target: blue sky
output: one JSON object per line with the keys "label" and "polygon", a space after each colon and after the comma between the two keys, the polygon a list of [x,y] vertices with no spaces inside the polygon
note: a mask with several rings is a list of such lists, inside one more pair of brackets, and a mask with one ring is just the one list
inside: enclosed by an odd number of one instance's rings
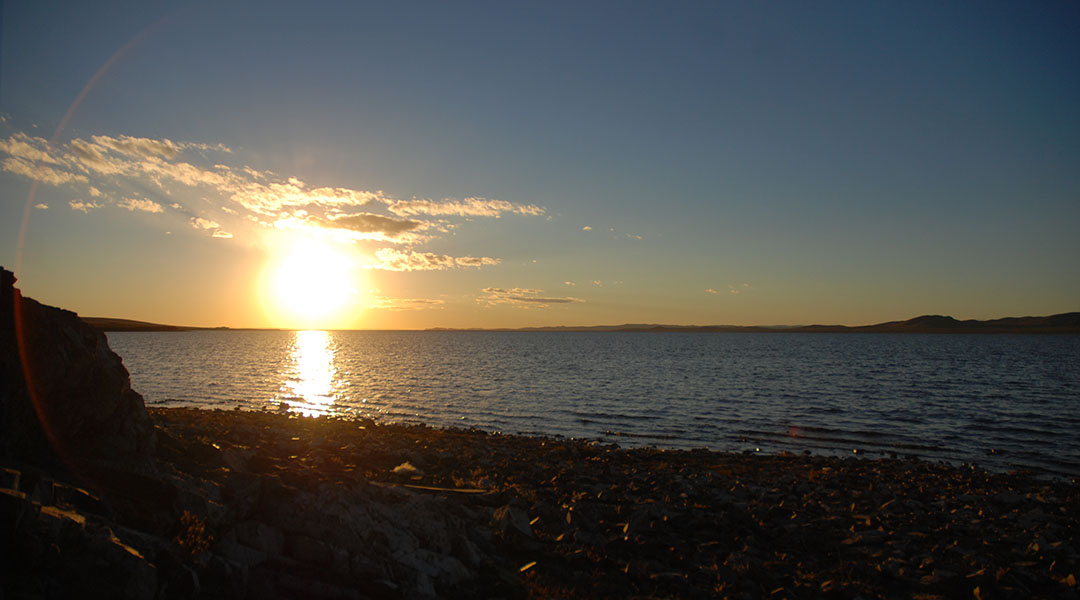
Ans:
{"label": "blue sky", "polygon": [[[201,325],[370,327],[501,326],[651,322],[708,324],[867,323],[935,313],[975,319],[1079,310],[1080,208],[1080,11],[1074,3],[603,3],[366,5],[357,3],[8,3],[4,4],[0,84],[3,265],[15,265],[20,221],[36,180],[18,277],[29,295],[88,314]],[[313,292],[285,300],[282,278]]]}

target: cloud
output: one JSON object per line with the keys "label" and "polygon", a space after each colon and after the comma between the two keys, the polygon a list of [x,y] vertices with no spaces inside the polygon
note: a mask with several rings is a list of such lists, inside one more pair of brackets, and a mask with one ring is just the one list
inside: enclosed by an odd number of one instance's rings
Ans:
{"label": "cloud", "polygon": [[489,306],[500,304],[508,304],[524,308],[547,308],[554,304],[568,304],[585,302],[583,299],[571,297],[542,297],[543,290],[526,288],[513,288],[509,289],[490,287],[482,289],[483,296],[479,297],[478,301]]}
{"label": "cloud", "polygon": [[34,205],[35,210],[36,209],[43,210],[48,210],[49,206],[45,203],[38,203]]}
{"label": "cloud", "polygon": [[153,213],[162,213],[164,209],[162,205],[149,199],[125,198],[117,203],[117,206],[124,208],[130,211],[139,211]]}
{"label": "cloud", "polygon": [[201,217],[194,217],[189,220],[192,226],[197,229],[202,229],[206,230],[219,228],[220,224],[212,220]]}
{"label": "cloud", "polygon": [[95,136],[91,138],[95,144],[108,148],[122,155],[147,158],[155,156],[170,159],[174,158],[182,151],[182,146],[167,139],[156,140],[122,135],[118,138],[114,138],[107,136]]}
{"label": "cloud", "polygon": [[429,309],[443,309],[446,301],[439,299],[390,298],[382,297],[374,297],[368,305],[369,308],[396,311],[422,310]]}
{"label": "cloud", "polygon": [[76,138],[67,145],[70,150],[67,162],[83,172],[88,174],[92,172],[103,175],[133,174],[133,166],[126,161],[117,161],[107,158],[108,149]]}
{"label": "cloud", "polygon": [[87,202],[79,200],[73,200],[69,202],[69,206],[74,210],[87,213],[91,210],[102,208],[104,205],[93,201]]}
{"label": "cloud", "polygon": [[[222,188],[230,194],[230,200],[251,212],[266,216],[274,216],[284,210],[312,206],[323,208],[351,208],[363,206],[381,197],[380,193],[339,188],[323,187],[307,190],[304,183],[293,177],[286,182],[278,182],[266,184],[255,181],[245,181],[233,184],[223,184]],[[235,176],[237,172],[229,172]]]}
{"label": "cloud", "polygon": [[643,236],[636,234],[625,234],[625,237],[629,239],[639,240],[643,240]]}
{"label": "cloud", "polygon": [[232,150],[222,144],[207,144],[184,142],[177,143],[165,138],[159,140],[121,135],[119,137],[101,136],[92,136],[92,141],[96,144],[114,151],[119,154],[134,157],[159,157],[167,159],[173,159],[182,152],[191,149],[203,151],[213,151],[231,154]]}
{"label": "cloud", "polygon": [[384,248],[376,251],[376,258],[378,262],[372,265],[374,268],[393,271],[417,271],[450,269],[456,265],[452,256],[430,253],[421,253],[409,251],[402,251],[390,248]]}
{"label": "cloud", "polygon": [[36,165],[26,159],[15,157],[5,159],[0,166],[3,170],[30,178],[49,185],[56,186],[77,182],[88,183],[87,177],[40,164]]}
{"label": "cloud", "polygon": [[587,225],[581,228],[584,231],[590,231],[593,229],[592,226]]}
{"label": "cloud", "polygon": [[390,248],[382,248],[375,252],[376,262],[371,265],[372,268],[394,271],[414,271],[443,270],[458,267],[479,267],[496,265],[501,263],[500,259],[488,257],[452,257],[448,255],[399,250]]}
{"label": "cloud", "polygon": [[[484,217],[499,219],[504,215],[543,216],[546,210],[538,205],[480,197],[398,200],[378,190],[312,185],[300,178],[257,169],[222,157],[233,152],[223,145],[124,135],[94,135],[54,145],[43,138],[19,132],[0,140],[0,169],[56,187],[70,185],[94,201],[73,200],[72,208],[86,212],[110,202],[128,210],[170,214],[166,207],[174,207],[173,218],[189,217],[191,227],[224,235],[223,227],[239,237],[265,229],[293,229],[316,235],[328,235],[340,241],[376,241],[405,246],[409,250],[392,252],[384,249],[375,267],[394,270],[432,270],[499,265],[500,259],[483,256],[459,257],[416,251],[415,247],[454,232],[458,221]],[[197,215],[213,214],[220,222]]]}
{"label": "cloud", "polygon": [[576,283],[572,281],[564,281],[563,284],[567,286],[576,286]]}
{"label": "cloud", "polygon": [[32,163],[41,162],[58,165],[60,161],[51,154],[47,143],[43,138],[31,137],[21,132],[17,132],[5,140],[0,140],[0,151],[12,156]]}
{"label": "cloud", "polygon": [[233,238],[233,234],[225,231],[219,230],[215,230],[212,235],[213,238],[220,238],[229,239]]}
{"label": "cloud", "polygon": [[544,209],[538,206],[516,204],[502,200],[470,197],[463,200],[444,200],[440,202],[429,200],[393,200],[387,201],[388,210],[399,216],[419,215],[438,216],[442,215],[499,217],[504,213],[538,216],[544,214]]}
{"label": "cloud", "polygon": [[708,288],[704,291],[707,293],[715,295],[720,293],[715,289],[711,288]]}
{"label": "cloud", "polygon": [[455,258],[455,261],[458,266],[473,267],[493,266],[501,263],[501,259],[486,257],[471,257],[467,256]]}
{"label": "cloud", "polygon": [[359,233],[378,233],[390,237],[396,237],[408,232],[426,229],[430,225],[425,222],[408,219],[398,219],[372,213],[354,213],[350,214],[338,214],[326,219],[317,219],[318,223],[325,227],[340,228]]}

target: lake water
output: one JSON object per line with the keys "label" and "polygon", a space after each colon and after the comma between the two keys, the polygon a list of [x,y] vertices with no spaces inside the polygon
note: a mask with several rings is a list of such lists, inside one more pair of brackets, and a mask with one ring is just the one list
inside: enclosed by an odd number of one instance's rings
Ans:
{"label": "lake water", "polygon": [[1020,467],[1060,476],[1080,477],[1080,335],[978,335],[449,332],[198,331],[159,333],[108,333],[110,344],[131,371],[133,386],[152,405],[278,411],[312,415],[354,415],[386,421],[410,421],[515,433],[558,435],[634,445],[768,452],[791,451],[878,456],[890,453],[974,464],[996,470]]}

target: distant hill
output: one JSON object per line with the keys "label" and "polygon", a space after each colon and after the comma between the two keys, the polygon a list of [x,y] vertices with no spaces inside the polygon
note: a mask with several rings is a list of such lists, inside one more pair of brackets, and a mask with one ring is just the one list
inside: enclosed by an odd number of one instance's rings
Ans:
{"label": "distant hill", "polygon": [[958,320],[950,316],[928,315],[917,317],[906,321],[892,322],[862,327],[850,328],[855,331],[889,332],[952,333],[1080,333],[1080,311],[1043,317],[1012,317],[982,321],[976,320]]}
{"label": "distant hill", "polygon": [[156,332],[175,331],[186,331],[204,329],[208,328],[174,326],[133,320],[114,318],[90,317],[80,317],[84,322],[93,327],[102,331],[120,332],[129,331],[152,331]]}
{"label": "distant hill", "polygon": [[[958,320],[950,316],[926,315],[903,321],[895,321],[863,326],[825,325],[792,326],[676,325],[652,324],[628,324],[608,326],[570,326],[536,327],[512,329],[469,329],[433,328],[428,331],[525,331],[548,332],[702,332],[733,333],[737,332],[766,333],[788,332],[799,333],[1056,333],[1080,334],[1080,311],[1041,317],[1012,317],[981,321],[977,320]],[[113,332],[132,331],[151,331],[156,332],[228,329],[224,327],[215,328],[178,326],[114,318],[82,317],[83,321],[100,330]]]}
{"label": "distant hill", "polygon": [[501,331],[600,332],[707,332],[730,333],[738,332],[769,333],[785,332],[794,333],[1070,333],[1075,334],[1080,333],[1080,311],[1042,317],[1013,317],[981,321],[977,320],[958,320],[950,316],[926,315],[903,321],[895,321],[863,326],[825,325],[790,326],[744,326],[722,325],[694,326],[651,324],[629,324],[610,326],[575,327],[571,326],[539,327],[515,329],[501,329]]}

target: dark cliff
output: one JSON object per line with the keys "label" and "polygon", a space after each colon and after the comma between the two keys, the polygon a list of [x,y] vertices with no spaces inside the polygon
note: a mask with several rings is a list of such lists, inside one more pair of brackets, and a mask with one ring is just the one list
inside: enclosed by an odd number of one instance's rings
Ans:
{"label": "dark cliff", "polygon": [[11,272],[0,269],[0,376],[0,454],[31,464],[80,472],[121,465],[128,468],[148,467],[152,462],[155,443],[154,429],[141,396],[131,388],[129,375],[118,356],[109,348],[104,334],[82,322],[75,313],[45,305],[24,296],[14,286],[16,279]]}

